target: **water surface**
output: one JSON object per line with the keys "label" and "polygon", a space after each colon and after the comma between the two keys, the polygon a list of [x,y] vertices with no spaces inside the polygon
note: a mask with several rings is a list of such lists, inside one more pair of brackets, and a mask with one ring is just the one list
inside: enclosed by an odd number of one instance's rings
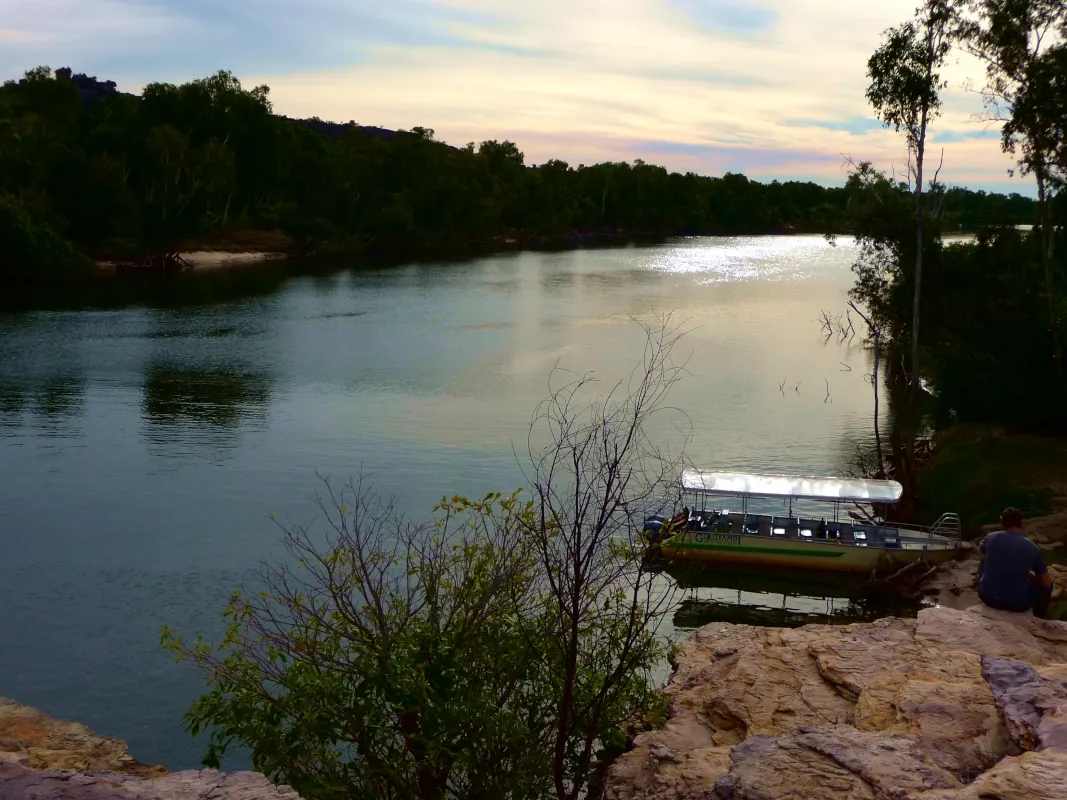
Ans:
{"label": "water surface", "polygon": [[639,356],[643,336],[635,322],[667,311],[693,329],[682,346],[691,370],[672,397],[693,423],[692,460],[703,467],[842,473],[858,440],[870,439],[869,355],[855,342],[824,341],[818,321],[822,311],[843,312],[854,250],[845,240],[833,249],[818,237],[683,239],[662,245],[559,253],[502,254],[464,262],[298,272],[284,266],[184,278],[174,282],[117,283],[93,289],[76,302],[54,295],[23,302],[9,297],[0,316],[0,492],[0,693],[127,740],[136,758],[178,769],[197,765],[202,749],[181,731],[180,715],[202,688],[198,676],[157,649],[163,624],[188,633],[217,631],[220,600],[249,577],[257,562],[277,549],[277,531],[266,517],[272,510],[301,523],[315,518],[316,472],[343,480],[363,469],[410,514],[423,518],[444,494],[513,490],[522,483],[513,448],[525,441],[526,425],[555,364],[612,378],[625,374]]}

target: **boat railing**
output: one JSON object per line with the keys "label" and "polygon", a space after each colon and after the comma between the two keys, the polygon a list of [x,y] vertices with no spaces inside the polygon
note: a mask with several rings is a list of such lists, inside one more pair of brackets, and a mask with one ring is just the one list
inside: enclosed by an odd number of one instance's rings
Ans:
{"label": "boat railing", "polygon": [[826,542],[867,547],[899,547],[905,543],[911,546],[924,544],[932,549],[958,546],[962,539],[960,517],[954,513],[945,513],[929,526],[878,519],[851,523],[814,517],[807,519],[791,515],[784,516],[732,511],[723,508],[696,511],[690,518],[691,529],[717,533],[764,535],[774,538],[800,539],[812,542]]}
{"label": "boat railing", "polygon": [[960,519],[958,515],[952,512],[943,514],[932,526],[922,526],[909,523],[886,523],[886,526],[896,528],[903,533],[924,534],[932,541],[933,536],[938,536],[958,542],[962,537],[962,528]]}
{"label": "boat railing", "polygon": [[932,532],[947,536],[956,539],[960,539],[962,535],[962,528],[960,519],[958,515],[954,513],[945,513],[936,521],[932,527]]}

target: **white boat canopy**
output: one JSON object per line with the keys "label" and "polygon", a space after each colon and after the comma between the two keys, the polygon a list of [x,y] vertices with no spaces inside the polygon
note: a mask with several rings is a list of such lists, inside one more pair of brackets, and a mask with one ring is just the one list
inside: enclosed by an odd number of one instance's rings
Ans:
{"label": "white boat canopy", "polygon": [[834,502],[864,502],[895,503],[899,501],[903,491],[901,484],[895,481],[792,476],[784,475],[686,471],[682,475],[682,491],[713,496],[737,496],[776,497]]}

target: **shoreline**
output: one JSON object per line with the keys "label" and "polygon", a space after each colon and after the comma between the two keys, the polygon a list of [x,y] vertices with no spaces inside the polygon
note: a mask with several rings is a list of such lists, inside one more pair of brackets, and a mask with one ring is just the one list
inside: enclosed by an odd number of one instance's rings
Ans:
{"label": "shoreline", "polygon": [[[554,237],[544,236],[504,237],[461,245],[367,247],[358,249],[314,250],[304,253],[272,248],[238,248],[224,244],[177,251],[181,258],[192,266],[191,272],[198,274],[284,261],[293,262],[321,261],[351,258],[384,265],[440,259],[445,260],[484,257],[499,253],[518,252],[566,252],[583,249],[610,249],[635,244],[653,244],[681,238],[728,238],[754,236],[769,237],[826,236],[820,232],[697,233],[602,232],[574,232],[566,236]],[[123,268],[135,262],[97,257],[89,259],[97,270],[96,278],[121,277],[128,273],[158,274],[156,270]]]}
{"label": "shoreline", "polygon": [[[354,259],[384,265],[435,260],[455,260],[485,257],[498,253],[521,252],[566,252],[584,249],[607,249],[643,244],[660,244],[672,239],[703,238],[724,239],[742,237],[850,237],[849,233],[791,230],[776,230],[764,232],[746,231],[725,233],[717,232],[576,231],[560,236],[523,236],[501,237],[469,243],[419,246],[388,246],[311,250],[307,252],[292,251],[275,236],[267,247],[257,247],[255,237],[240,235],[232,242],[221,242],[214,246],[204,245],[177,252],[193,269],[184,271],[198,274],[255,266],[270,262],[301,262],[340,259]],[[155,270],[128,267],[135,261],[89,256],[96,273],[89,280],[122,277],[131,273],[158,274]],[[957,233],[945,235],[947,243],[972,240],[974,233]]]}

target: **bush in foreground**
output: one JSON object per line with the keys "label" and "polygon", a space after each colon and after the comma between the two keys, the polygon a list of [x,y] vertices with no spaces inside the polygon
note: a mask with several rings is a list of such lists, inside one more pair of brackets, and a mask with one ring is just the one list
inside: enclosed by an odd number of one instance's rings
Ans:
{"label": "bush in foreground", "polygon": [[360,483],[328,492],[321,504],[331,528],[324,542],[298,526],[282,526],[290,559],[263,569],[261,591],[235,593],[226,611],[228,630],[221,644],[188,643],[166,630],[163,644],[204,671],[211,690],[193,705],[186,720],[190,732],[211,731],[207,765],[215,765],[233,742],[250,747],[255,768],[313,798],[574,798],[595,793],[604,769],[626,741],[627,731],[663,714],[651,675],[666,653],[655,629],[672,600],[641,567],[637,542],[645,513],[673,490],[681,456],[663,451],[644,433],[651,418],[667,411],[666,394],[684,370],[670,358],[680,334],[665,321],[658,330],[647,328],[645,357],[633,375],[605,395],[586,402],[593,378],[579,375],[553,390],[532,420],[527,474],[531,500],[521,494],[441,501],[432,523],[412,524]]}

